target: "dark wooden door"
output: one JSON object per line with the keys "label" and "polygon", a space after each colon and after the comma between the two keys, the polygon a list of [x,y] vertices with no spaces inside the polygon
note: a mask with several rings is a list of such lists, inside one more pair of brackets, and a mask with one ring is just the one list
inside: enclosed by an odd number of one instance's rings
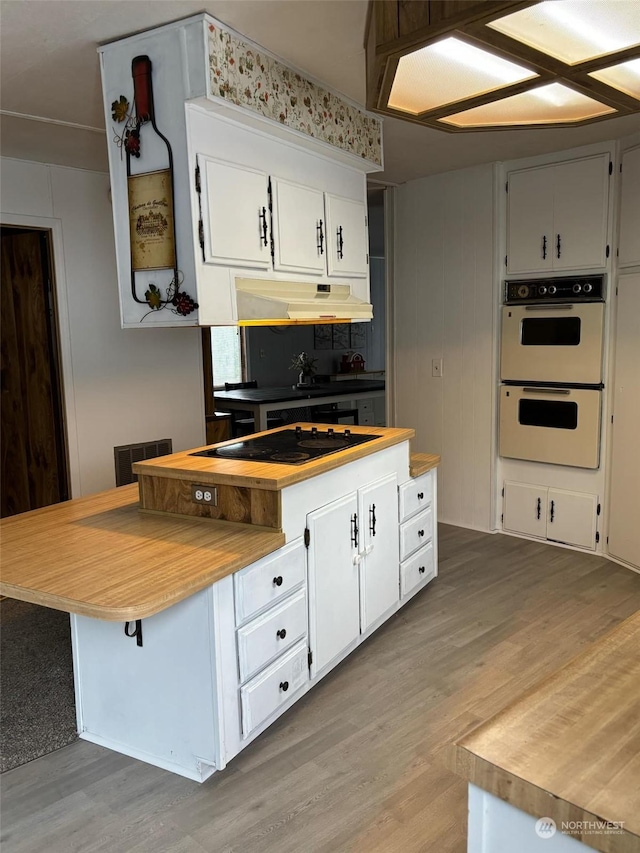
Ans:
{"label": "dark wooden door", "polygon": [[68,481],[57,340],[57,323],[54,315],[48,231],[2,227],[1,233],[1,288],[0,303],[2,312],[1,363],[1,517],[8,516],[68,499]]}

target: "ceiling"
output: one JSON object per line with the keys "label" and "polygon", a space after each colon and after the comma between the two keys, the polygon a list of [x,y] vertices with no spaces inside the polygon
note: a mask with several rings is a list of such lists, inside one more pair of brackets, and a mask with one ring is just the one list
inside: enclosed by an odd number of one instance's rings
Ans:
{"label": "ceiling", "polygon": [[[94,169],[107,169],[105,124],[102,111],[97,44],[205,11],[304,71],[361,104],[365,103],[365,62],[364,39],[368,0],[210,0],[206,3],[189,0],[2,0],[0,7],[0,71],[1,151],[3,155]],[[393,184],[483,162],[514,159],[563,149],[640,132],[640,115],[631,115],[576,128],[494,131],[453,134],[390,118],[384,120],[385,170],[373,179]]]}

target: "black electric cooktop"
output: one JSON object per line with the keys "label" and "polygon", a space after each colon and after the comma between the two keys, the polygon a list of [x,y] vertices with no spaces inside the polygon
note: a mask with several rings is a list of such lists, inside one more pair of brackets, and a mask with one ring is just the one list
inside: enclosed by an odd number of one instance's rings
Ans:
{"label": "black electric cooktop", "polygon": [[347,429],[321,431],[314,427],[309,430],[303,430],[300,426],[293,429],[287,429],[256,437],[248,437],[244,440],[235,443],[196,452],[190,455],[215,458],[297,465],[379,438],[379,435],[353,433]]}

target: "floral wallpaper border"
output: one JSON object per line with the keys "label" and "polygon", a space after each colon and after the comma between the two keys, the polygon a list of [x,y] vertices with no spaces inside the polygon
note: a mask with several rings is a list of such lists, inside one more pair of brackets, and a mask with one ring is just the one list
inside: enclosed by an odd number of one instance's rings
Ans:
{"label": "floral wallpaper border", "polygon": [[210,95],[220,97],[351,153],[382,167],[381,120],[357,108],[333,93],[308,80],[258,47],[247,43],[209,19],[208,31]]}

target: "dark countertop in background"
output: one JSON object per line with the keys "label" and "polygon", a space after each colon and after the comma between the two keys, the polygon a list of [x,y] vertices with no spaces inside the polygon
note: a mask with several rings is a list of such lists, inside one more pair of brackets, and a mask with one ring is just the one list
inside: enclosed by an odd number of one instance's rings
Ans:
{"label": "dark countertop in background", "polygon": [[355,379],[336,382],[320,383],[315,383],[304,389],[300,389],[295,386],[287,386],[243,389],[215,392],[213,397],[222,402],[227,400],[236,402],[267,403],[285,402],[292,400],[321,398],[331,396],[343,396],[350,393],[359,394],[366,392],[385,391],[385,380],[359,380]]}

